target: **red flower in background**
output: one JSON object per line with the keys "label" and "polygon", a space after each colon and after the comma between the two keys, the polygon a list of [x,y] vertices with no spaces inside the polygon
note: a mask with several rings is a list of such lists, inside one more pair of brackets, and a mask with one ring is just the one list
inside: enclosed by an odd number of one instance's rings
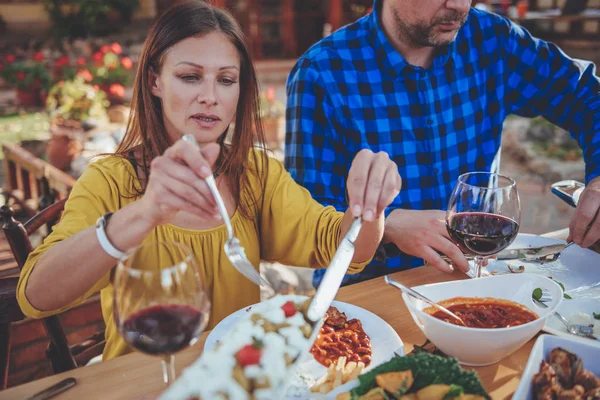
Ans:
{"label": "red flower in background", "polygon": [[12,63],[16,60],[16,56],[13,54],[9,54],[5,57],[5,61],[10,64],[11,63]]}
{"label": "red flower in background", "polygon": [[93,61],[94,59],[94,64],[97,66],[102,66],[103,64],[103,54],[100,52],[95,52],[92,56]]}
{"label": "red flower in background", "polygon": [[0,64],[0,70],[1,72],[4,68],[4,66],[1,62]]}
{"label": "red flower in background", "polygon": [[102,54],[106,54],[107,53],[110,51],[110,47],[107,45],[103,45],[102,47],[101,45],[100,51]]}
{"label": "red flower in background", "polygon": [[26,76],[25,72],[21,71],[19,71],[16,75],[17,80],[21,81],[25,79],[26,77]]}
{"label": "red flower in background", "polygon": [[100,90],[100,89],[99,85],[95,84],[94,83],[93,87],[96,91]]}
{"label": "red flower in background", "polygon": [[268,88],[267,88],[265,96],[268,101],[273,102],[275,101],[276,96],[276,92],[274,87],[270,87]]}
{"label": "red flower in background", "polygon": [[36,52],[35,54],[34,52],[33,59],[36,61],[40,62],[44,60],[44,55],[40,52]]}
{"label": "red flower in background", "polygon": [[124,68],[127,70],[128,70],[132,69],[133,65],[133,64],[132,60],[128,57],[123,57],[120,62],[123,68]]}
{"label": "red flower in background", "polygon": [[82,66],[86,64],[86,60],[85,57],[81,57],[77,58],[76,62],[78,66]]}
{"label": "red flower in background", "polygon": [[77,76],[79,76],[83,78],[86,82],[88,82],[92,81],[93,77],[93,76],[89,70],[87,69],[82,69],[77,72]]}
{"label": "red flower in background", "polygon": [[119,84],[111,84],[108,91],[111,95],[122,98],[125,94],[125,89],[123,85]]}
{"label": "red flower in background", "polygon": [[116,42],[113,42],[110,46],[110,50],[114,53],[118,55],[120,55],[122,52],[122,48],[120,44]]}
{"label": "red flower in background", "polygon": [[62,56],[57,59],[56,64],[55,62],[56,67],[60,68],[64,66],[65,65],[69,64],[70,59],[66,56]]}

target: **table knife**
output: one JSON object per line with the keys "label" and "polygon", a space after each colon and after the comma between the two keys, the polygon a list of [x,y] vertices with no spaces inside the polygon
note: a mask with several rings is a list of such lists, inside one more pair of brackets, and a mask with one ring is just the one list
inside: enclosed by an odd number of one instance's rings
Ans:
{"label": "table knife", "polygon": [[[520,248],[506,249],[501,251],[494,256],[490,257],[500,260],[514,260],[533,261],[562,252],[562,251],[573,243],[565,244],[555,244],[538,247]],[[442,259],[448,262],[452,262],[446,255],[441,255]],[[466,259],[473,259],[475,255],[467,254]]]}
{"label": "table knife", "polygon": [[338,248],[326,271],[313,299],[307,311],[307,317],[312,321],[316,322],[321,320],[325,315],[335,297],[354,255],[354,243],[360,231],[362,224],[361,218],[355,218],[341,243]]}
{"label": "table knife", "polygon": [[27,400],[46,400],[51,398],[63,392],[76,385],[77,382],[75,378],[70,377],[63,380],[41,391],[26,399]]}

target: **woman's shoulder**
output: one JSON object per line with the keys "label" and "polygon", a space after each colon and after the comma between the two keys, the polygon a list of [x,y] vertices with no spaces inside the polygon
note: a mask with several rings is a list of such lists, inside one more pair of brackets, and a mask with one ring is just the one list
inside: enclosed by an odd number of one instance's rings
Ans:
{"label": "woman's shoulder", "polygon": [[273,173],[277,174],[281,172],[284,168],[283,163],[274,156],[271,151],[260,148],[252,148],[249,153],[249,167],[252,169],[257,171],[261,174],[267,173],[270,175]]}
{"label": "woman's shoulder", "polygon": [[250,152],[248,164],[249,170],[252,171],[250,179],[255,183],[262,182],[265,186],[266,190],[278,184],[282,179],[286,179],[289,175],[282,162],[278,159],[269,151],[258,148],[254,148]]}
{"label": "woman's shoulder", "polygon": [[111,155],[102,158],[98,158],[92,161],[79,179],[80,183],[85,183],[93,185],[105,182],[110,185],[121,188],[126,186],[130,187],[135,176],[135,172],[131,163],[128,159],[117,155]]}

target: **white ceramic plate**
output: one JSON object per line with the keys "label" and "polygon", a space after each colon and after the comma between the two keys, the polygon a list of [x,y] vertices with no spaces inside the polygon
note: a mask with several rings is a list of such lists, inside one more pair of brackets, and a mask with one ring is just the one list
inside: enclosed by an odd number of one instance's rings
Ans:
{"label": "white ceramic plate", "polygon": [[[372,349],[372,361],[366,371],[388,360],[395,349],[397,354],[404,355],[403,343],[396,331],[382,319],[369,311],[354,305],[333,300],[333,305],[346,314],[349,319],[358,318],[362,323],[364,329],[371,339]],[[313,355],[307,354],[305,360],[298,366],[298,374],[302,375],[302,379],[306,384],[304,396],[300,387],[292,389],[298,395],[289,398],[334,398],[337,393],[349,390],[354,386],[350,382],[325,396],[313,395],[307,389],[320,377],[325,373],[327,369],[314,360]],[[252,306],[234,312],[224,319],[209,333],[204,346],[205,351],[212,348],[220,338],[224,337],[242,315],[250,310]],[[299,382],[296,386],[300,386]]]}
{"label": "white ceramic plate", "polygon": [[600,342],[597,342],[571,336],[569,337],[560,337],[548,335],[541,335],[537,340],[532,350],[518,387],[513,396],[513,400],[534,400],[531,383],[533,376],[539,372],[540,364],[542,360],[548,360],[550,352],[556,347],[560,347],[580,357],[583,363],[583,367],[600,377]]}
{"label": "white ceramic plate", "polygon": [[[508,265],[515,268],[521,265],[525,266],[525,272],[539,274],[549,277],[563,284],[567,294],[571,296],[572,300],[565,299],[557,311],[568,319],[578,313],[583,312],[591,316],[593,312],[600,313],[600,254],[588,249],[584,249],[576,245],[572,245],[564,251],[557,261],[543,264],[523,262],[519,260],[511,261],[499,261],[491,262],[486,269],[491,272],[509,273]],[[509,248],[535,247],[566,242],[560,240],[528,234],[519,234]],[[544,331],[554,334],[571,337],[566,328],[557,318],[550,318],[545,326]],[[596,333],[600,335],[600,320],[596,324]]]}

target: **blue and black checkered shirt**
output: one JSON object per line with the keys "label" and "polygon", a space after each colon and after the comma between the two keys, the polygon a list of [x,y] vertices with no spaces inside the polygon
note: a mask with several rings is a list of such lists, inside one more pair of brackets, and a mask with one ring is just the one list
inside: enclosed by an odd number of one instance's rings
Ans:
{"label": "blue and black checkered shirt", "polygon": [[[490,171],[500,146],[503,121],[510,114],[532,117],[541,116],[571,132],[583,149],[586,163],[586,182],[600,174],[600,83],[593,64],[570,58],[554,45],[532,37],[526,30],[500,16],[473,9],[454,42],[439,51],[431,67],[426,69],[409,65],[393,47],[384,34],[378,14],[378,0],[372,13],[324,38],[299,59],[288,78],[287,133],[284,164],[296,181],[308,189],[317,201],[345,212],[347,205],[345,191],[347,172],[356,153],[365,147],[375,152],[384,151],[396,162],[403,180],[402,190],[385,214],[396,208],[421,210],[428,209],[446,209],[448,199],[459,175],[469,171]],[[384,262],[374,262],[358,275],[359,280],[422,265],[422,260],[401,254]],[[314,278],[318,284],[320,270]]]}

